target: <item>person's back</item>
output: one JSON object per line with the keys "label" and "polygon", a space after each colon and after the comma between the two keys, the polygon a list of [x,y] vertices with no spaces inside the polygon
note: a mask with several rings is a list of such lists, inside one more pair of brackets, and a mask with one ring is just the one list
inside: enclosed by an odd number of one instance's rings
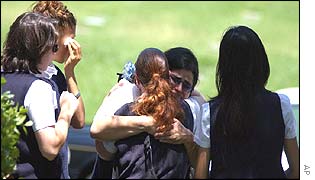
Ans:
{"label": "person's back", "polygon": [[[219,57],[216,75],[216,83],[218,95],[210,100],[210,155],[212,160],[210,178],[285,178],[286,176],[281,164],[281,158],[283,147],[290,156],[291,166],[294,177],[298,169],[296,136],[293,128],[287,126],[293,122],[288,123],[288,119],[295,120],[286,116],[283,109],[289,106],[289,101],[286,102],[287,97],[281,96],[266,89],[265,87],[269,78],[270,70],[268,58],[263,45],[258,35],[251,29],[245,26],[236,26],[228,29],[225,33],[220,44]],[[293,134],[288,132],[293,130]]]}
{"label": "person's back", "polygon": [[[115,158],[115,163],[116,167],[114,169],[116,178],[129,178],[133,179],[154,178],[162,179],[177,178],[185,178],[190,164],[187,153],[183,144],[174,144],[162,143],[151,135],[145,132],[114,142],[118,149]],[[184,100],[181,104],[185,114],[185,119],[183,122],[184,126],[192,131],[193,127],[193,119],[192,114],[188,105]],[[136,115],[130,110],[132,103],[128,103],[118,110],[114,115],[133,116]]]}
{"label": "person's back", "polygon": [[[212,159],[212,167],[210,177],[219,178],[245,178],[286,178],[281,164],[281,157],[284,140],[284,122],[281,111],[280,99],[278,95],[267,90],[262,90],[256,97],[256,101],[254,109],[255,119],[255,123],[250,131],[251,135],[248,139],[234,143],[219,137],[214,134],[215,114],[218,104],[221,101],[218,99],[210,101],[210,112],[213,112],[210,119],[211,135],[210,133],[211,141],[211,148],[210,152]],[[228,149],[224,151],[223,149]]]}

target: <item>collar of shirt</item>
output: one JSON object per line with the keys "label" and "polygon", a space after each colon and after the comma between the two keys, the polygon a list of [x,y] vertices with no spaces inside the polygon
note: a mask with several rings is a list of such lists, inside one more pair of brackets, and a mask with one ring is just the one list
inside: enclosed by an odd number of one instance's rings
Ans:
{"label": "collar of shirt", "polygon": [[51,79],[51,78],[53,75],[57,75],[57,71],[58,72],[56,68],[55,69],[55,65],[51,63],[47,68],[46,71],[42,72],[42,75],[40,76],[47,78],[47,79]]}
{"label": "collar of shirt", "polygon": [[52,79],[50,78],[54,75],[57,75],[57,71],[58,73],[57,69],[56,69],[54,64],[50,64],[45,71],[42,71],[41,74],[35,74],[30,71],[30,73],[35,75],[37,77],[43,77],[48,79]]}

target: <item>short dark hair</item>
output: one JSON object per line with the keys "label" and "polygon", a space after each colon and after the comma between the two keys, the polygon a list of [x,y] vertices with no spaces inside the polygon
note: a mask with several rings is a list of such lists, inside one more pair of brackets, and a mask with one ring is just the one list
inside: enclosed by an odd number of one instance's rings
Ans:
{"label": "short dark hair", "polygon": [[14,22],[10,27],[9,34],[8,32],[7,38],[4,43],[3,55],[1,57],[1,63],[3,70],[7,72],[22,71],[30,71],[34,73],[40,73],[37,67],[41,60],[43,56],[47,51],[51,50],[56,43],[58,38],[58,34],[55,28],[58,22],[57,20],[35,13],[26,12],[20,15]]}
{"label": "short dark hair", "polygon": [[199,72],[198,63],[197,59],[191,50],[187,48],[181,47],[174,47],[176,48],[172,48],[164,52],[167,58],[169,66],[170,71],[175,70],[183,69],[186,70],[191,71],[193,75],[193,89],[197,83],[199,76]]}

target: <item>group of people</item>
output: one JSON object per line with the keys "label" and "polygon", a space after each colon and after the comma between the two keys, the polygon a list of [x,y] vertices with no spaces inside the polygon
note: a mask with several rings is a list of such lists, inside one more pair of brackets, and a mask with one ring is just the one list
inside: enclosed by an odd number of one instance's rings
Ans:
{"label": "group of people", "polygon": [[[295,126],[295,121],[288,96],[269,91],[265,88],[270,74],[268,58],[259,36],[248,26],[232,26],[225,31],[220,44],[216,75],[217,96],[207,100],[195,89],[199,76],[199,71],[197,58],[190,49],[183,47],[174,47],[164,52],[157,48],[149,47],[140,52],[135,62],[135,70],[130,77],[121,79],[108,93],[94,116],[90,131],[91,137],[95,139],[97,155],[93,171],[92,178],[157,178],[161,179],[172,178],[299,178],[299,157]],[[85,126],[85,109],[75,76],[74,69],[81,59],[81,46],[75,39],[76,33],[76,18],[61,1],[40,1],[34,4],[32,11],[21,14],[12,24],[4,44],[1,60],[1,74],[7,81],[0,92],[9,91],[14,94],[14,102],[25,107],[27,111],[26,121],[31,120],[34,124],[27,128],[27,134],[22,131],[17,147],[20,153],[15,171],[10,176],[14,178],[69,178],[68,165],[67,136],[69,127],[80,129]],[[281,164],[281,156],[283,148],[288,158],[289,169],[284,171]],[[52,61],[65,64],[63,73]]]}

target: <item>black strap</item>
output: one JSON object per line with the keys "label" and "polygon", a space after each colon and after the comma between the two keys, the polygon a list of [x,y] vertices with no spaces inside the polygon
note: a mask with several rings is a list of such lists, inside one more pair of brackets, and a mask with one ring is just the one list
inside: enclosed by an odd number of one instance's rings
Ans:
{"label": "black strap", "polygon": [[150,135],[147,135],[144,141],[144,146],[145,162],[145,170],[148,174],[148,178],[154,179],[158,179],[158,178],[154,170],[153,163],[152,153],[152,149],[150,141]]}

